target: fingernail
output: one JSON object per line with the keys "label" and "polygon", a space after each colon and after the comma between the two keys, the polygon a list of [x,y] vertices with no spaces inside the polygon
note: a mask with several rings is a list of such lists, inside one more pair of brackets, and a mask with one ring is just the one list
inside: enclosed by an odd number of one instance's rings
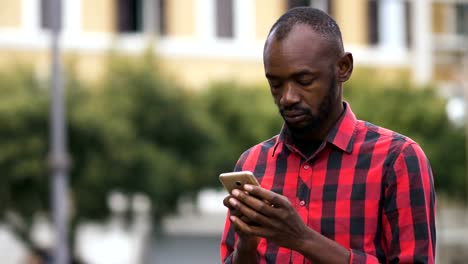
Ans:
{"label": "fingernail", "polygon": [[234,189],[232,192],[232,196],[233,195],[237,197],[239,195],[240,191],[238,189]]}
{"label": "fingernail", "polygon": [[253,190],[253,186],[249,184],[245,184],[244,187],[245,190],[248,191],[252,191]]}
{"label": "fingernail", "polygon": [[233,198],[230,198],[229,201],[231,205],[236,206],[237,205],[237,201]]}
{"label": "fingernail", "polygon": [[235,216],[230,216],[230,220],[234,222],[235,220]]}

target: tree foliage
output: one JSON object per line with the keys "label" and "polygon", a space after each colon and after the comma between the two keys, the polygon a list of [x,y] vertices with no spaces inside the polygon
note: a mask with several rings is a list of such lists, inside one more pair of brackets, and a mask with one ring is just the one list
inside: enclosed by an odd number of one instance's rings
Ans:
{"label": "tree foliage", "polygon": [[25,219],[29,219],[37,210],[47,210],[48,185],[45,179],[47,167],[47,132],[48,98],[44,92],[43,86],[33,78],[33,73],[26,67],[22,66],[17,69],[15,74],[0,73],[0,92],[2,100],[0,100],[0,167],[1,174],[0,191],[0,213],[2,218],[11,209],[20,209]]}
{"label": "tree foliage", "polygon": [[209,156],[213,163],[213,172],[224,171],[231,171],[240,155],[248,148],[258,143],[271,137],[279,132],[282,123],[277,110],[269,93],[269,88],[254,85],[250,86],[242,85],[232,82],[219,82],[213,84],[201,93],[198,100],[202,110],[207,112],[213,123],[211,133],[215,134],[217,138],[217,144],[211,151],[214,155]]}
{"label": "tree foliage", "polygon": [[415,87],[404,81],[392,83],[379,82],[377,79],[369,78],[369,74],[361,75],[357,74],[344,89],[344,97],[350,102],[354,112],[359,118],[393,130],[410,137],[421,145],[432,166],[436,190],[443,192],[454,198],[463,198],[466,182],[466,159],[465,140],[463,130],[450,122],[445,110],[446,100],[437,94],[437,90],[433,87]]}

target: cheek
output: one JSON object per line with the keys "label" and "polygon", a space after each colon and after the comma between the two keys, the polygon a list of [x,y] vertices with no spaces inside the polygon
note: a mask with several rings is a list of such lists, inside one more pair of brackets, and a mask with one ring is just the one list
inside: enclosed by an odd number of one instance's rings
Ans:
{"label": "cheek", "polygon": [[326,99],[326,94],[319,92],[312,92],[314,93],[309,93],[308,95],[304,97],[303,101],[312,112],[312,113],[317,114],[321,111],[320,110],[321,106]]}
{"label": "cheek", "polygon": [[281,94],[279,92],[272,90],[270,90],[273,100],[276,105],[279,105],[279,103],[281,99]]}

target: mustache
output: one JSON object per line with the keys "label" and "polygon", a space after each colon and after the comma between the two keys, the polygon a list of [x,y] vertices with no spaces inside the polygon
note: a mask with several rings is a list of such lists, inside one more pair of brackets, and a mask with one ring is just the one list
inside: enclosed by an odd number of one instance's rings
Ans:
{"label": "mustache", "polygon": [[299,107],[301,106],[294,105],[292,106],[286,106],[288,107],[281,106],[279,107],[279,111],[283,116],[285,113],[286,112],[294,112],[300,114],[311,114],[310,109]]}

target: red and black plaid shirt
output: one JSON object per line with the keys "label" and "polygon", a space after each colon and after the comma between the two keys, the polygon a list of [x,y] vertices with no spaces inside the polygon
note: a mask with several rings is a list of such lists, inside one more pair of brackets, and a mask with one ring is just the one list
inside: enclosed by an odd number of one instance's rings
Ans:
{"label": "red and black plaid shirt", "polygon": [[[420,147],[413,140],[394,132],[357,119],[345,102],[345,112],[330,133],[325,141],[313,155],[307,158],[294,147],[284,127],[280,134],[251,148],[241,155],[235,169],[252,171],[262,186],[288,198],[304,221],[309,227],[349,249],[351,253],[350,263],[434,263],[436,234],[435,227],[435,194],[431,169],[428,161]],[[261,238],[257,251],[258,263],[312,263],[297,252],[276,245]],[[221,258],[223,263],[231,263],[237,237],[227,217],[221,243]]]}

